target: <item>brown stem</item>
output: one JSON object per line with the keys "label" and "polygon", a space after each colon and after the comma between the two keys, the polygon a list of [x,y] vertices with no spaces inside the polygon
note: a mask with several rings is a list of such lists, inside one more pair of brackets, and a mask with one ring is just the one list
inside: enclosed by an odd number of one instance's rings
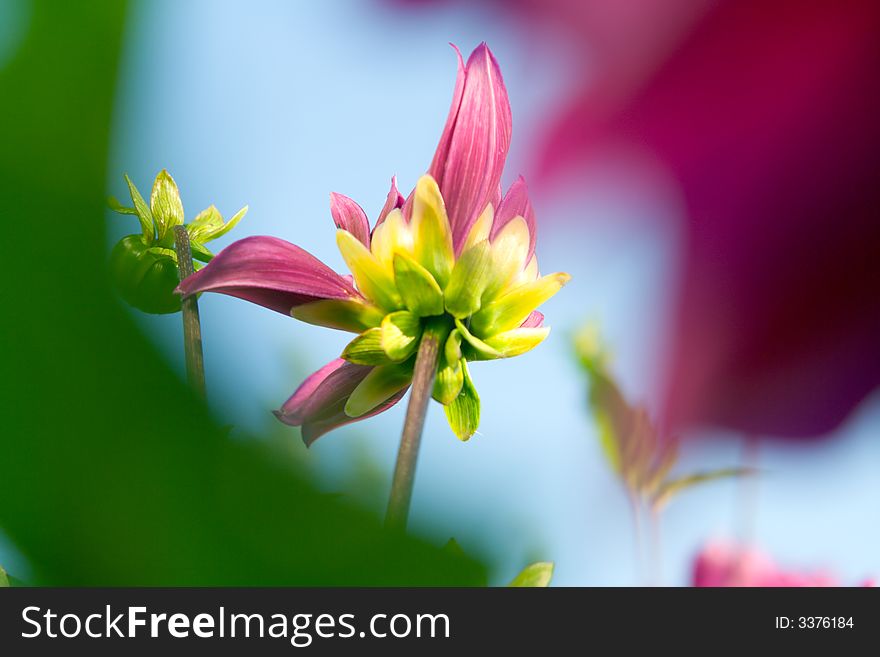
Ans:
{"label": "brown stem", "polygon": [[[183,323],[185,356],[187,376],[190,385],[201,397],[205,397],[205,380],[201,330],[197,297],[193,295],[182,300],[182,315]],[[175,245],[177,256],[179,277],[181,281],[193,273],[193,266],[190,242],[185,226],[179,225],[174,227]]]}
{"label": "brown stem", "polygon": [[419,346],[414,369],[413,381],[397,458],[386,516],[386,527],[403,532],[406,527],[412,494],[418,453],[429,401],[431,397],[438,361],[440,338],[437,332],[426,329]]}

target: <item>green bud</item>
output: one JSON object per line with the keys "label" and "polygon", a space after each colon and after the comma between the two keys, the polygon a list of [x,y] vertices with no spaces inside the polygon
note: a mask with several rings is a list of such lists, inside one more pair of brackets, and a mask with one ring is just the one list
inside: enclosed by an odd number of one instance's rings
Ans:
{"label": "green bud", "polygon": [[111,252],[109,266],[112,280],[119,293],[126,302],[142,311],[153,314],[165,314],[180,311],[181,299],[174,291],[179,282],[176,259],[172,255],[148,246],[140,235],[131,235],[120,240]]}

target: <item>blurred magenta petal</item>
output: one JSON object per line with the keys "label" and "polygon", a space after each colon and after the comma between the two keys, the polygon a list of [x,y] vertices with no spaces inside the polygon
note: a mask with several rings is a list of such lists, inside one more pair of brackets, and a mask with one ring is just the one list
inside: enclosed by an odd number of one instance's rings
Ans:
{"label": "blurred magenta petal", "polygon": [[206,266],[181,282],[178,290],[186,296],[202,292],[217,292],[244,299],[287,315],[293,307],[321,299],[363,299],[348,279],[342,277],[304,250],[283,240],[271,237],[255,236],[240,240],[225,248]]}
{"label": "blurred magenta petal", "polygon": [[335,428],[371,417],[386,410],[398,402],[405,395],[406,389],[399,392],[370,412],[356,418],[348,417],[344,411],[345,404],[354,390],[373,368],[369,366],[356,365],[341,359],[336,359],[309,376],[275,414],[284,423],[293,426],[300,426],[303,440],[307,446],[311,445],[316,439]]}
{"label": "blurred magenta petal", "polygon": [[377,226],[382,223],[390,212],[395,209],[403,207],[405,200],[398,190],[396,176],[393,176],[391,180],[391,186],[384,205],[379,214],[376,224]]}
{"label": "blurred magenta petal", "polygon": [[519,215],[524,218],[528,226],[530,237],[529,251],[526,259],[527,263],[534,253],[536,241],[536,222],[534,210],[529,199],[527,186],[523,177],[519,176],[515,182],[510,187],[498,206],[490,236],[493,240],[505,225]]}
{"label": "blurred magenta petal", "polygon": [[[672,174],[683,196],[685,215],[682,274],[669,360],[671,376],[665,415],[671,426],[718,425],[760,435],[807,437],[831,432],[880,382],[880,184],[880,122],[879,47],[880,2],[862,0],[838,3],[767,3],[756,0],[722,1],[675,26],[657,23],[674,41],[660,49],[657,38],[631,39],[621,45],[636,52],[655,69],[638,68],[633,51],[618,68],[612,55],[594,87],[586,87],[557,121],[544,150],[544,173],[593,158],[622,143],[642,147]],[[611,2],[583,3],[611,7]]]}
{"label": "blurred magenta petal", "polygon": [[[692,585],[696,587],[833,587],[840,586],[839,580],[825,571],[800,572],[783,570],[769,556],[754,548],[742,547],[728,542],[714,541],[705,546],[696,559],[693,566]],[[866,580],[861,586],[872,586],[871,580]]]}
{"label": "blurred magenta petal", "polygon": [[337,228],[344,229],[353,235],[369,249],[370,243],[370,229],[368,219],[364,211],[355,201],[344,195],[331,191],[330,200],[331,215]]}
{"label": "blurred magenta petal", "polygon": [[483,43],[474,50],[464,67],[458,49],[459,69],[449,115],[428,173],[437,181],[444,199],[457,252],[465,240],[469,229],[488,203],[495,199],[510,143],[512,121],[508,97],[498,65],[488,47]]}

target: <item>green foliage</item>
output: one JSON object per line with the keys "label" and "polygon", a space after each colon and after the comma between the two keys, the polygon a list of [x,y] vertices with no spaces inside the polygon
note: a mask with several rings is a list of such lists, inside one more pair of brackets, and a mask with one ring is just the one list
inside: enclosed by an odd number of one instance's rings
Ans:
{"label": "green foliage", "polygon": [[510,587],[534,587],[543,588],[549,586],[553,575],[554,565],[552,562],[536,562],[525,567],[508,585]]}
{"label": "green foliage", "polygon": [[611,467],[632,495],[656,509],[660,509],[679,493],[702,483],[753,473],[747,468],[729,468],[681,476],[669,475],[679,456],[679,441],[674,437],[661,435],[644,407],[631,405],[624,397],[610,370],[608,351],[601,341],[597,324],[589,323],[575,335],[575,350],[580,363],[587,374],[590,382],[589,404],[596,426],[602,451]]}
{"label": "green foliage", "polygon": [[[21,220],[6,222],[0,253],[4,276],[20,283],[4,287],[4,304],[15,320],[0,322],[0,356],[4,370],[0,393],[2,473],[0,477],[0,526],[31,566],[35,585],[472,585],[485,581],[485,568],[471,558],[452,555],[420,539],[385,533],[378,518],[319,490],[260,441],[229,437],[115,300],[108,283],[103,222],[108,138],[125,4],[108,0],[92,2],[87,12],[77,3],[35,1],[31,28],[19,53],[0,72],[0,88],[15,91],[15,102],[0,103],[0,191],[5,215]],[[148,397],[151,405],[145,413],[138,401]]]}

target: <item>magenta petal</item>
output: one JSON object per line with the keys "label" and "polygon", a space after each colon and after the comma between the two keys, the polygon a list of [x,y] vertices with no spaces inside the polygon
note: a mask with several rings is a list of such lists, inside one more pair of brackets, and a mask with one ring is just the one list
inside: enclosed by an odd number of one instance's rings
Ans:
{"label": "magenta petal", "polygon": [[330,201],[331,214],[337,228],[344,229],[353,235],[368,248],[370,247],[370,231],[368,219],[363,209],[352,199],[339,193],[331,192]]}
{"label": "magenta petal", "polygon": [[387,196],[385,204],[381,210],[376,223],[377,226],[385,221],[386,217],[392,210],[403,207],[405,201],[403,196],[400,193],[397,187],[396,175],[391,178],[391,186]]}
{"label": "magenta petal", "polygon": [[529,315],[523,322],[520,326],[520,328],[539,328],[543,326],[544,316],[541,312],[537,311],[532,311]]}
{"label": "magenta petal", "polygon": [[536,222],[534,210],[528,196],[528,189],[523,177],[519,176],[508,190],[496,212],[490,238],[493,239],[504,226],[517,216],[522,216],[526,222],[529,230],[530,238],[529,251],[526,263],[534,253],[536,241]]}
{"label": "magenta petal", "polygon": [[256,235],[237,241],[220,252],[209,264],[180,283],[177,291],[186,296],[202,292],[217,292],[244,299],[287,315],[293,307],[321,299],[360,299],[361,297],[351,283],[304,250],[281,239]]}
{"label": "magenta petal", "polygon": [[307,446],[324,434],[338,427],[373,416],[389,408],[399,401],[405,393],[405,389],[399,392],[370,412],[356,418],[349,417],[344,411],[345,404],[354,390],[373,368],[369,366],[351,364],[341,359],[336,359],[309,376],[275,414],[280,421],[292,426],[301,426],[302,438]]}
{"label": "magenta petal", "polygon": [[456,253],[460,250],[472,225],[486,206],[495,197],[510,144],[512,119],[508,97],[498,65],[485,43],[474,50],[463,69],[459,52],[459,70],[450,113],[428,173],[437,181],[444,199],[452,230]]}

